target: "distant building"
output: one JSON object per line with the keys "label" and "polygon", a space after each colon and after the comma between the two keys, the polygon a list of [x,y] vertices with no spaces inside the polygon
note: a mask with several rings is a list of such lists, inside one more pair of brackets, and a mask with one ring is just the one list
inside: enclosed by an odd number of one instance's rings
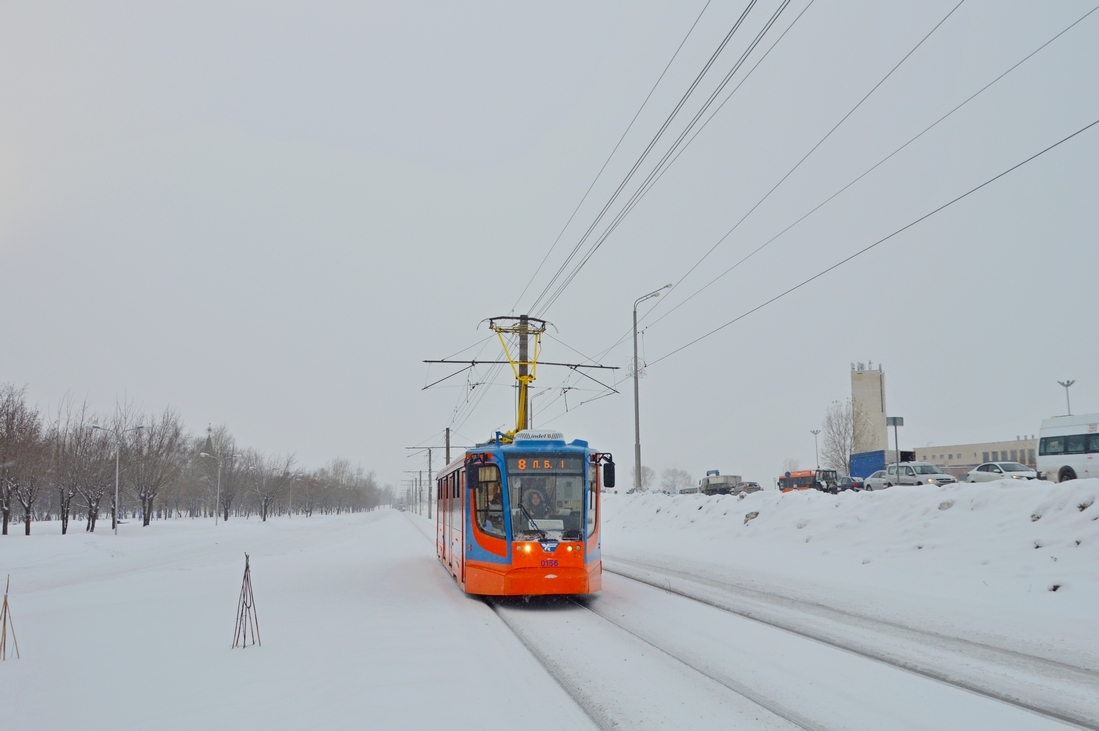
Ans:
{"label": "distant building", "polygon": [[984,462],[1006,461],[1019,462],[1033,468],[1036,466],[1037,439],[1033,436],[1028,438],[1024,436],[1011,441],[939,446],[916,447],[916,460],[928,462],[941,467],[958,477]]}
{"label": "distant building", "polygon": [[852,414],[854,422],[854,445],[853,454],[888,449],[888,431],[886,425],[886,409],[884,379],[884,373],[880,365],[874,371],[871,360],[869,368],[862,363],[852,363],[851,372]]}

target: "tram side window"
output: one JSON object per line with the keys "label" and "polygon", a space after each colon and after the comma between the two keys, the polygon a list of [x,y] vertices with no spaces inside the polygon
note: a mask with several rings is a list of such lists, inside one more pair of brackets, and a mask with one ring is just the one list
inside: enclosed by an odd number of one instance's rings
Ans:
{"label": "tram side window", "polygon": [[487,534],[505,538],[501,483],[498,465],[481,465],[476,468],[477,472],[478,483],[475,492],[475,506],[477,523],[481,530]]}

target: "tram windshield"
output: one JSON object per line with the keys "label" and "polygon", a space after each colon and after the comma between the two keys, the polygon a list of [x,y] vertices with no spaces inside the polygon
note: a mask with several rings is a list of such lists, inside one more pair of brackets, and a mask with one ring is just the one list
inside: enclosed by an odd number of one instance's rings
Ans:
{"label": "tram windshield", "polygon": [[508,456],[507,461],[508,493],[513,540],[533,540],[544,538],[563,540],[580,540],[582,536],[584,497],[584,459],[582,455],[540,454]]}

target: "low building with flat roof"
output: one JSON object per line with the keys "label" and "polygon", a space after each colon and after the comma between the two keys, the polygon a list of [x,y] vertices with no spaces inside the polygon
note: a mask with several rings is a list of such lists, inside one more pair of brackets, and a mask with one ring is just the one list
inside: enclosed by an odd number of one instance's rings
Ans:
{"label": "low building with flat roof", "polygon": [[1036,467],[1037,438],[1033,436],[1028,438],[1024,436],[1008,441],[952,445],[916,447],[916,460],[931,463],[943,468],[949,473],[959,478],[972,469],[985,462],[1009,461],[1022,463],[1032,468]]}

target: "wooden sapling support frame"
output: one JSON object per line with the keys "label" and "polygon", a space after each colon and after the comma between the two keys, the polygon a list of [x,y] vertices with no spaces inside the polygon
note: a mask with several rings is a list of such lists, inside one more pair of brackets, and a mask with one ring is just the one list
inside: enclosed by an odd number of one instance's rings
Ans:
{"label": "wooden sapling support frame", "polygon": [[10,587],[10,575],[8,575],[2,605],[0,605],[0,661],[7,660],[7,635],[10,627],[11,637],[13,642],[16,660],[20,658],[19,650],[9,607],[8,599],[8,595]]}
{"label": "wooden sapling support frame", "polygon": [[258,627],[258,617],[255,606],[250,576],[249,556],[245,552],[246,562],[241,593],[238,603],[237,618],[233,644],[233,648],[239,647],[244,648],[253,644],[261,645]]}

